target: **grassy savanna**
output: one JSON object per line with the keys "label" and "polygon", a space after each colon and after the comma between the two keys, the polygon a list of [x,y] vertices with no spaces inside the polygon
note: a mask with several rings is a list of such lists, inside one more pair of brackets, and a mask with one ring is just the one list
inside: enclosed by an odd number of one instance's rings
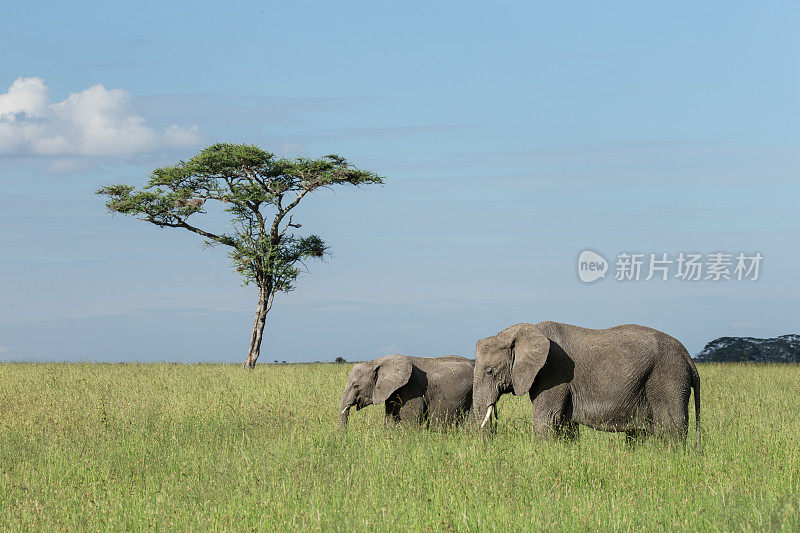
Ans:
{"label": "grassy savanna", "polygon": [[531,442],[529,426],[530,403],[526,397],[503,396],[498,435],[486,442],[469,429],[447,432],[384,428],[381,408],[369,408],[352,413],[347,433],[337,431],[337,405],[351,365],[326,364],[263,366],[247,373],[232,365],[104,364],[1,364],[0,369],[0,524],[3,529],[96,529],[369,530],[530,529],[565,530],[672,529],[695,530],[800,530],[800,366],[700,365],[704,444],[702,454],[695,450],[693,420],[688,450],[675,450],[652,440],[634,449],[623,444],[623,436],[583,430],[579,443]]}

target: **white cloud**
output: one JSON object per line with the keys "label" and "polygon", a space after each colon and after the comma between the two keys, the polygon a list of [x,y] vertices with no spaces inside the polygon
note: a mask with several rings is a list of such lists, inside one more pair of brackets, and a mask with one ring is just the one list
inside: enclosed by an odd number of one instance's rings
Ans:
{"label": "white cloud", "polygon": [[61,156],[70,155],[99,156],[140,154],[164,149],[193,146],[200,142],[200,134],[197,126],[183,127],[173,124],[160,133],[147,126],[146,121],[132,106],[130,93],[122,89],[107,90],[101,83],[70,95],[61,102],[50,102],[49,91],[43,79],[35,78],[17,78],[6,94],[0,94],[0,155],[28,155]]}
{"label": "white cloud", "polygon": [[5,120],[14,121],[16,116],[24,114],[32,118],[40,117],[44,114],[49,96],[48,89],[41,78],[18,78],[11,86],[6,94],[0,95],[0,120]]}

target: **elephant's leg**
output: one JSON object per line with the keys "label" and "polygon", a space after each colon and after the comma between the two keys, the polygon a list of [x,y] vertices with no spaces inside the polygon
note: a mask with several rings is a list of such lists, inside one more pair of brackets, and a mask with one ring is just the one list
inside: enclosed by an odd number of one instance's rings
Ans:
{"label": "elephant's leg", "polygon": [[667,441],[685,443],[688,429],[688,395],[679,391],[670,395],[666,394],[655,397],[648,397],[648,401],[650,413],[650,424],[647,432]]}
{"label": "elephant's leg", "polygon": [[431,413],[430,406],[428,400],[424,397],[422,397],[414,400],[415,415],[417,422],[426,427],[430,427],[431,417]]}
{"label": "elephant's leg", "polygon": [[675,442],[685,443],[688,429],[688,403],[691,390],[688,377],[683,375],[676,375],[667,369],[651,374],[646,386],[646,392],[648,416],[648,432],[664,440]]}
{"label": "elephant's leg", "polygon": [[533,424],[533,435],[535,439],[540,440],[545,440],[553,435],[553,429],[551,425],[545,420],[538,419],[537,417],[534,417]]}
{"label": "elephant's leg", "polygon": [[626,445],[634,447],[640,444],[644,441],[646,434],[645,430],[639,429],[629,429],[625,431],[626,435],[625,440]]}
{"label": "elephant's leg", "polygon": [[539,438],[555,437],[573,440],[578,437],[578,429],[577,424],[572,418],[573,407],[571,395],[568,384],[563,384],[546,390],[538,391],[534,398],[534,392],[529,393],[532,399],[534,435]]}
{"label": "elephant's leg", "polygon": [[471,405],[444,400],[427,403],[427,416],[429,421],[432,426],[443,429],[449,429],[457,426],[462,423],[465,418],[469,414]]}
{"label": "elephant's leg", "polygon": [[[415,404],[415,418],[420,425],[426,428],[430,428],[432,419],[431,415],[430,408],[428,401],[423,397],[414,400]],[[434,418],[434,422],[436,421]]]}
{"label": "elephant's leg", "polygon": [[571,441],[576,441],[579,437],[579,425],[572,420],[555,423],[551,420],[543,419],[535,417],[533,423],[533,433],[536,438],[541,439],[556,438]]}
{"label": "elephant's leg", "polygon": [[401,421],[400,410],[402,406],[395,402],[386,401],[385,404],[385,423],[386,427],[396,427]]}
{"label": "elephant's leg", "polygon": [[580,435],[579,431],[579,427],[578,423],[571,419],[570,422],[563,426],[563,431],[562,435],[564,439],[572,441],[577,441]]}
{"label": "elephant's leg", "polygon": [[648,431],[660,439],[670,442],[685,443],[687,436],[688,425],[686,420],[678,410],[663,407],[661,408],[654,408],[654,414],[651,429]]}
{"label": "elephant's leg", "polygon": [[[393,416],[396,424],[402,423],[406,424],[427,426],[427,409],[423,398],[419,397],[404,402],[400,401],[393,403]],[[387,413],[390,402],[387,401]]]}

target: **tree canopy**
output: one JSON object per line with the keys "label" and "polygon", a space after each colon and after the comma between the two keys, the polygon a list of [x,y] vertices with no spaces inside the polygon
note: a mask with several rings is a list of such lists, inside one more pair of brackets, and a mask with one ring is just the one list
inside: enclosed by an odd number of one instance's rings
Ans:
{"label": "tree canopy", "polygon": [[[160,227],[181,228],[201,235],[208,246],[226,246],[234,267],[241,275],[245,284],[254,284],[259,287],[260,303],[268,313],[275,293],[291,291],[306,260],[323,257],[328,248],[322,239],[314,234],[303,236],[295,235],[292,231],[302,226],[294,221],[290,212],[309,192],[338,185],[356,185],[382,183],[384,178],[373,172],[357,169],[340,155],[329,155],[316,159],[301,157],[292,159],[280,157],[252,145],[219,143],[205,148],[189,160],[174,165],[154,169],[146,185],[139,188],[123,184],[108,185],[100,188],[96,193],[108,197],[106,205],[110,212],[131,215]],[[200,227],[198,220],[208,202],[219,202],[230,218],[229,231],[215,232]]]}

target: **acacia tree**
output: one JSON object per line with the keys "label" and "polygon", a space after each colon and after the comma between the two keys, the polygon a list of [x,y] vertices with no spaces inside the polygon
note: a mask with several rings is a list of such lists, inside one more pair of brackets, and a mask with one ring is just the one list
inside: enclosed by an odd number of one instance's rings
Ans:
{"label": "acacia tree", "polygon": [[[235,269],[242,277],[245,285],[254,283],[259,293],[249,350],[242,367],[253,368],[259,356],[264,327],[276,293],[291,291],[305,261],[314,258],[322,258],[329,248],[318,235],[297,236],[290,230],[302,227],[293,221],[290,211],[310,192],[340,184],[358,185],[382,182],[383,178],[372,172],[358,169],[338,155],[329,155],[319,159],[298,158],[292,159],[280,158],[255,146],[227,144],[214,144],[187,161],[153,170],[147,184],[140,188],[122,184],[102,186],[96,193],[108,197],[106,205],[109,212],[131,215],[160,227],[179,228],[193,232],[203,237],[207,246],[225,246]],[[196,221],[203,218],[204,206],[211,201],[219,202],[231,220],[227,232],[214,232],[200,228]]]}

